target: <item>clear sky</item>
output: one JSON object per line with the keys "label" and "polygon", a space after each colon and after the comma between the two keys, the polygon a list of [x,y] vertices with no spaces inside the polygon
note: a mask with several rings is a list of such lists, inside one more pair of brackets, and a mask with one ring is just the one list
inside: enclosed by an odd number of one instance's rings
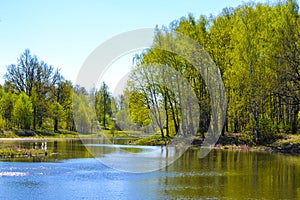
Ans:
{"label": "clear sky", "polygon": [[[27,48],[41,60],[43,60],[48,64],[60,69],[63,76],[74,83],[78,72],[84,61],[93,50],[103,42],[112,37],[120,33],[140,28],[154,28],[157,24],[160,28],[163,25],[167,25],[174,20],[191,13],[197,18],[201,15],[218,15],[224,7],[235,7],[246,1],[234,0],[159,0],[144,1],[130,0],[108,0],[104,1],[100,0],[60,0],[43,1],[33,0],[20,1],[16,0],[0,0],[0,84],[4,83],[3,76],[6,71],[6,66],[17,62],[17,58]],[[127,70],[131,64],[131,58],[124,58],[115,63],[114,67],[119,73],[108,73],[105,80],[112,89]],[[262,0],[259,2],[266,2]]]}

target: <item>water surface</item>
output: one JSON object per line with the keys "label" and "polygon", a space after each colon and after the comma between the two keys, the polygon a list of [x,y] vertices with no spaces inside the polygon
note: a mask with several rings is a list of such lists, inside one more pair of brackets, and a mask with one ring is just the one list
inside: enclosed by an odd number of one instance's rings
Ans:
{"label": "water surface", "polygon": [[[118,171],[108,167],[92,157],[79,140],[48,141],[46,146],[54,155],[44,158],[27,158],[1,159],[0,164],[0,199],[128,199],[228,199],[300,199],[300,157],[295,155],[288,155],[275,153],[255,152],[240,152],[213,150],[207,157],[199,159],[199,148],[191,148],[176,161],[172,164],[160,170],[149,173],[127,173]],[[5,144],[0,142],[1,145],[16,145],[37,148],[45,147],[44,141],[6,141]],[[156,150],[161,147],[148,147],[136,146],[132,148],[125,146],[126,151],[139,152]],[[107,152],[118,153],[109,145],[99,145],[98,141],[93,141],[90,146],[105,148]],[[133,162],[129,157],[127,162]]]}

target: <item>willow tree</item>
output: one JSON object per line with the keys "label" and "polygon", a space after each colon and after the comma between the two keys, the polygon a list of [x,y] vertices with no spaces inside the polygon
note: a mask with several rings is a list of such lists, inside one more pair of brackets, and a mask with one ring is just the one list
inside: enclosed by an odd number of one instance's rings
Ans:
{"label": "willow tree", "polygon": [[[300,87],[299,54],[300,46],[299,19],[298,3],[294,0],[288,0],[283,2],[262,4],[250,2],[234,8],[225,8],[220,15],[209,18],[201,16],[197,20],[191,15],[172,22],[168,28],[164,27],[156,32],[153,44],[150,49],[142,54],[139,59],[141,66],[146,64],[154,66],[158,62],[164,70],[175,70],[178,74],[172,79],[178,96],[182,96],[183,91],[177,83],[180,77],[184,77],[189,83],[198,100],[200,119],[199,123],[200,131],[203,136],[209,124],[210,108],[212,108],[209,92],[206,85],[206,81],[188,61],[173,53],[172,48],[179,48],[184,52],[191,52],[191,49],[184,49],[184,45],[176,44],[171,45],[168,51],[164,50],[164,45],[174,40],[176,34],[170,32],[176,31],[189,37],[198,42],[210,55],[221,71],[221,75],[225,84],[228,103],[226,125],[224,130],[231,132],[247,132],[255,138],[262,141],[283,129],[296,133],[298,129],[297,123],[300,106]],[[151,85],[159,101],[158,106],[163,109],[166,121],[163,125],[168,129],[170,124],[175,124],[175,130],[185,132],[183,113],[181,111],[181,99],[165,87]],[[165,71],[154,72],[147,68],[143,68],[148,70],[148,78],[158,73],[162,78]]]}

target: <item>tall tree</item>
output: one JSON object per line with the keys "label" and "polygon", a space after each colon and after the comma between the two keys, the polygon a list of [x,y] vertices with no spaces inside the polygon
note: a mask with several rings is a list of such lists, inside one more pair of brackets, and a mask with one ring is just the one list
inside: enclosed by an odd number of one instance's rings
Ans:
{"label": "tall tree", "polygon": [[100,91],[96,91],[95,96],[95,107],[97,115],[98,120],[103,127],[106,128],[107,128],[108,122],[109,122],[111,117],[112,117],[112,111],[111,107],[112,99],[111,94],[107,85],[105,82],[103,82],[99,90]]}
{"label": "tall tree", "polygon": [[12,64],[7,67],[7,72],[4,77],[5,79],[5,84],[7,88],[18,93],[25,92],[29,97],[34,96],[32,101],[33,103],[33,122],[33,127],[35,130],[37,123],[40,127],[43,121],[43,117],[47,116],[46,110],[47,111],[48,94],[53,86],[58,80],[60,76],[58,70],[54,70],[54,68],[39,60],[35,55],[31,55],[30,51],[27,48],[24,53],[19,57],[17,64]]}

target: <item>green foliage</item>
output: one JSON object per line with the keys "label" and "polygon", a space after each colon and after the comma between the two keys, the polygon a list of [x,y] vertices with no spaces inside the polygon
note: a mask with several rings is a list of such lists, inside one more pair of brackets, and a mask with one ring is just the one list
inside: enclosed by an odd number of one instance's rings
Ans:
{"label": "green foliage", "polygon": [[[225,8],[219,16],[208,19],[203,15],[197,20],[191,15],[170,23],[170,29],[175,30],[188,36],[199,42],[211,56],[220,69],[225,84],[228,102],[227,117],[225,128],[227,132],[247,132],[262,139],[282,130],[278,125],[282,123],[285,130],[296,134],[300,105],[300,82],[299,69],[300,63],[298,58],[300,53],[300,18],[298,12],[299,7],[296,1],[289,0],[284,3],[278,3],[273,5],[257,3],[247,3],[235,8]],[[163,133],[160,120],[165,117],[170,121],[164,124],[167,130],[184,132],[183,119],[180,106],[180,100],[173,94],[163,87],[158,86],[155,82],[158,73],[163,80],[164,71],[170,68],[175,70],[189,81],[197,96],[200,107],[200,126],[199,130],[203,136],[210,122],[210,102],[207,88],[199,73],[187,62],[173,53],[162,50],[162,45],[175,38],[165,27],[161,30],[157,30],[154,43],[150,50],[140,55],[135,56],[136,67],[132,72],[130,85],[135,85],[135,91],[146,97],[145,105],[157,111],[155,115],[159,117],[155,120]],[[156,69],[155,63],[160,63],[164,70]],[[130,116],[134,116],[134,112],[130,112]],[[169,128],[171,123],[175,128]],[[175,77],[173,82],[178,82]],[[173,88],[175,92],[176,83]]]}
{"label": "green foliage", "polygon": [[130,93],[129,106],[130,117],[131,117],[134,123],[141,127],[143,127],[149,125],[150,121],[151,121],[149,115],[149,110],[145,104],[145,100],[144,99],[143,94],[138,93],[134,91]]}
{"label": "green foliage", "polygon": [[[56,132],[60,128],[66,128],[71,131],[74,131],[75,129],[72,111],[72,91],[73,87],[71,82],[66,80],[51,66],[42,61],[38,60],[37,56],[33,55],[27,48],[20,56],[16,64],[12,64],[7,67],[7,72],[4,77],[5,83],[3,87],[1,87],[0,112],[7,128],[21,127],[25,126],[24,122],[21,123],[18,117],[14,116],[15,119],[12,118],[15,101],[24,93],[29,97],[32,104],[32,117],[28,116],[28,124],[26,121],[26,128],[31,128],[35,130],[39,128],[47,127],[51,124]],[[53,122],[49,123],[48,118],[52,118]],[[31,125],[29,125],[29,121],[33,121]]]}
{"label": "green foliage", "polygon": [[252,146],[257,144],[256,143],[253,135],[245,133],[241,134],[240,133],[238,134],[229,134],[225,136],[221,136],[217,144],[226,145],[238,145],[236,146],[243,145],[248,145]]}
{"label": "green foliage", "polygon": [[159,136],[149,136],[151,137],[142,138],[135,141],[134,142],[135,145],[150,145],[154,146],[159,145],[164,145],[168,144],[171,140],[171,138],[163,138]]}
{"label": "green foliage", "polygon": [[54,126],[54,131],[58,131],[58,123],[59,121],[63,121],[65,117],[65,114],[64,109],[62,105],[59,104],[61,103],[55,102],[50,106],[49,105],[50,114],[52,117],[55,125]]}
{"label": "green foliage", "polygon": [[123,109],[119,111],[118,111],[116,115],[117,126],[122,130],[125,126],[127,130],[131,130],[134,129],[134,125],[130,117],[129,111],[127,109]]}
{"label": "green foliage", "polygon": [[11,127],[12,123],[11,124],[12,118],[12,114],[15,101],[16,95],[15,95],[10,92],[8,92],[3,94],[0,100],[0,114],[2,117],[3,125],[6,127]]}
{"label": "green foliage", "polygon": [[[192,90],[196,97],[199,108],[196,112],[200,119],[198,131],[204,136],[208,129],[210,123],[211,107],[211,98],[205,82],[199,73],[188,61],[172,52],[162,50],[164,45],[174,42],[182,52],[191,52],[191,49],[184,49],[184,45],[176,43],[176,36],[163,27],[162,31],[157,28],[153,44],[150,49],[134,57],[135,66],[131,72],[128,86],[123,95],[117,98],[113,98],[106,83],[102,83],[99,89],[89,93],[83,88],[79,86],[73,87],[71,82],[67,81],[52,67],[41,61],[27,50],[21,55],[17,63],[8,66],[4,86],[0,88],[0,128],[12,128],[17,126],[28,129],[35,129],[52,126],[56,131],[60,128],[65,128],[74,132],[75,128],[74,121],[78,122],[79,132],[86,133],[92,132],[94,125],[112,129],[141,130],[152,132],[160,131],[161,136],[170,136],[187,132],[187,124],[193,121],[194,116],[184,117],[187,109],[182,97],[189,96],[187,91]],[[296,0],[289,0],[273,4],[247,3],[235,8],[225,8],[217,17],[209,17],[201,16],[197,19],[192,14],[174,21],[169,26],[171,30],[177,31],[190,37],[201,44],[219,68],[226,88],[227,104],[225,131],[238,133],[243,132],[248,134],[249,138],[255,137],[259,140],[268,140],[279,132],[290,132],[295,134],[298,130],[300,107],[300,27],[299,6]],[[182,87],[180,76],[189,83],[190,88]],[[73,108],[79,112],[73,118]]]}
{"label": "green foliage", "polygon": [[5,127],[5,121],[2,116],[1,114],[0,117],[0,130],[3,130]]}
{"label": "green foliage", "polygon": [[18,98],[13,109],[13,117],[14,121],[18,124],[20,128],[25,129],[30,129],[33,117],[32,115],[33,111],[32,104],[29,97],[24,93],[21,93],[18,97]]}
{"label": "green foliage", "polygon": [[74,114],[74,119],[77,125],[76,130],[80,133],[84,134],[91,133],[92,129],[92,124],[95,118],[94,114],[93,113],[93,109],[90,107],[88,102],[89,102],[86,96],[82,94],[76,95],[78,94],[74,94],[73,97],[73,110],[75,111]]}
{"label": "green foliage", "polygon": [[277,128],[276,124],[273,124],[273,123],[270,117],[266,114],[261,114],[259,117],[259,132],[261,137],[273,135],[274,134],[278,131]]}
{"label": "green foliage", "polygon": [[98,120],[102,126],[106,128],[106,127],[109,123],[110,117],[112,117],[112,106],[111,108],[112,102],[112,97],[108,87],[105,82],[103,82],[99,90],[95,92],[95,107]]}

